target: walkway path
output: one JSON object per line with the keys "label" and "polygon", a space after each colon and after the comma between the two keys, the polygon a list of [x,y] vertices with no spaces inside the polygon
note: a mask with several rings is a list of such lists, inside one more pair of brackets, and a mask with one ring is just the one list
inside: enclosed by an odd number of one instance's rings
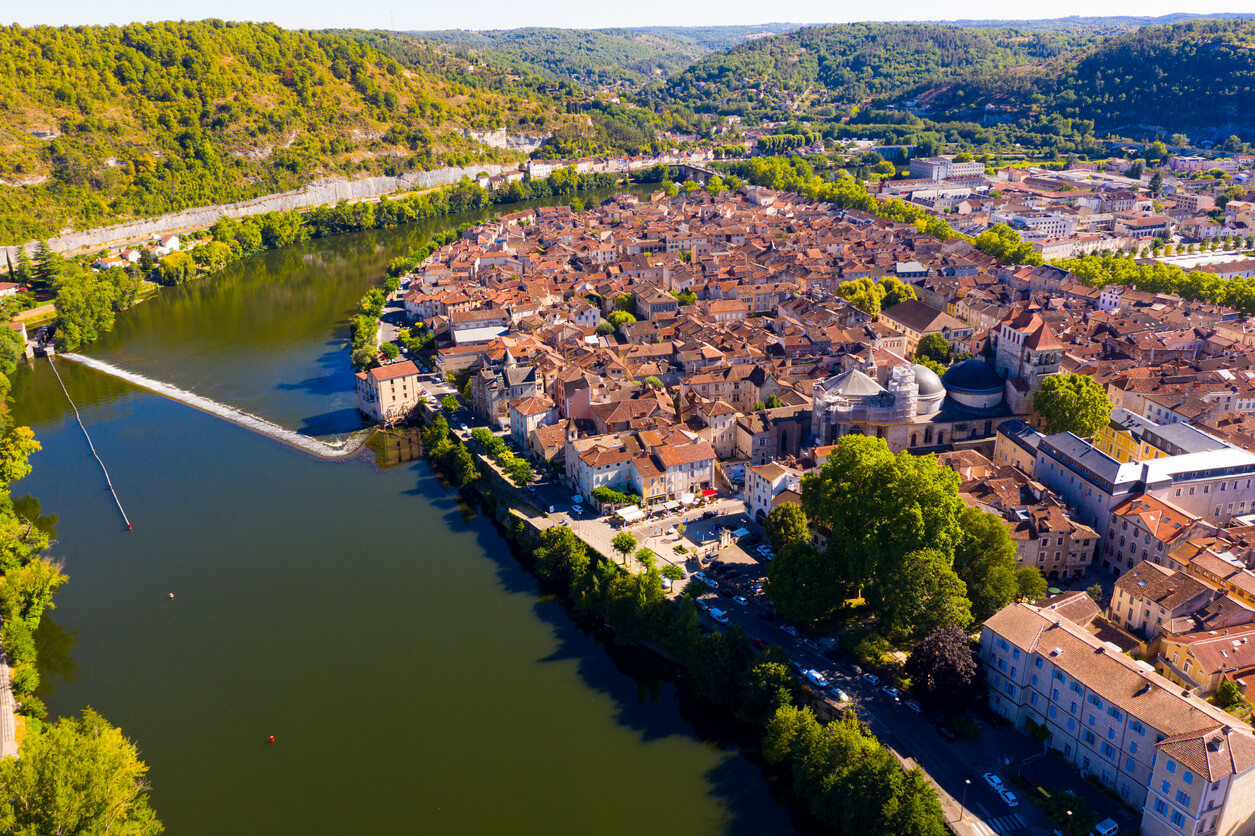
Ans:
{"label": "walkway path", "polygon": [[0,650],[0,758],[17,757],[18,753],[18,746],[16,740],[15,702],[12,693],[9,668],[6,655]]}

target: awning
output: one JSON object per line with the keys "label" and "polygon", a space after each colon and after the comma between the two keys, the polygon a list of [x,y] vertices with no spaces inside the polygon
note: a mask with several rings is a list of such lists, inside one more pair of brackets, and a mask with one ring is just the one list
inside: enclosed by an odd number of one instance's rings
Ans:
{"label": "awning", "polygon": [[636,505],[631,505],[616,510],[615,515],[621,518],[623,518],[630,514],[636,513],[640,513],[640,508]]}
{"label": "awning", "polygon": [[710,489],[706,489],[701,492],[701,496],[704,498],[712,498],[717,496],[718,494],[717,490]]}
{"label": "awning", "polygon": [[621,519],[627,523],[634,523],[643,520],[646,516],[644,512],[638,508],[634,508],[630,510],[625,509],[618,512]]}
{"label": "awning", "polygon": [[664,509],[669,511],[678,509],[681,507],[681,503],[673,500],[674,501],[669,501],[664,504]]}
{"label": "awning", "polygon": [[696,495],[690,492],[687,492],[680,495],[680,502],[684,504],[691,504],[696,501]]}

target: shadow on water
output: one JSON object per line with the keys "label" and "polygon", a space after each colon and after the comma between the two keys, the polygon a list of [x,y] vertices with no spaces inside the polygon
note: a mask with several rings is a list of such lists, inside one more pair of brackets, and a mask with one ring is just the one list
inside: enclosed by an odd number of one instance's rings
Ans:
{"label": "shadow on water", "polygon": [[[422,457],[421,443],[415,430],[397,430],[393,442],[384,441],[385,433],[377,434],[376,463],[385,468],[383,445],[402,444],[395,438],[408,438],[402,456],[414,461],[416,484],[407,494],[419,496],[442,513],[446,526],[473,532],[484,553],[495,563],[498,584],[509,594],[534,598],[533,613],[551,628],[557,648],[536,662],[542,664],[573,662],[584,685],[613,703],[615,723],[633,731],[643,744],[683,735],[729,755],[704,774],[711,796],[719,799],[728,816],[721,831],[725,836],[744,836],[780,832],[779,814],[785,814],[796,833],[829,835],[791,795],[761,758],[756,729],[731,719],[727,707],[710,704],[692,693],[683,670],[649,649],[617,644],[612,631],[581,618],[568,603],[550,592],[526,569],[522,557],[513,551],[492,519],[476,504],[467,503]],[[765,781],[767,794],[776,812],[765,811],[762,796],[747,790],[747,782]],[[636,689],[624,688],[623,678],[631,679]]]}
{"label": "shadow on water", "polygon": [[79,636],[79,631],[70,632],[66,630],[46,612],[33,636],[37,654],[37,666],[41,679],[36,694],[42,699],[48,699],[56,684],[73,682],[78,672],[78,668],[73,658],[72,653]]}

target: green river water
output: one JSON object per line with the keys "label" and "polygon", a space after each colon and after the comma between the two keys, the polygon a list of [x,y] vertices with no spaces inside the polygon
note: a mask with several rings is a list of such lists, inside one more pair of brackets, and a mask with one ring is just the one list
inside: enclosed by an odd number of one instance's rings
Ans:
{"label": "green river water", "polygon": [[[739,754],[732,732],[673,684],[649,654],[617,647],[575,626],[559,603],[541,595],[487,520],[460,504],[421,461],[383,467],[369,451],[344,462],[325,462],[213,416],[64,360],[57,363],[136,529],[128,533],[45,359],[15,378],[16,419],[33,427],[44,447],[14,494],[32,494],[57,520],[54,550],[71,577],[39,635],[47,701],[54,715],[94,706],[135,740],[151,769],[154,805],[173,836],[444,833],[757,834],[795,832],[757,766]],[[311,434],[340,436],[359,427],[345,345],[347,320],[363,290],[379,282],[387,261],[462,217],[435,224],[309,242],[240,262],[213,279],[167,290],[120,317],[115,332],[83,353]]]}

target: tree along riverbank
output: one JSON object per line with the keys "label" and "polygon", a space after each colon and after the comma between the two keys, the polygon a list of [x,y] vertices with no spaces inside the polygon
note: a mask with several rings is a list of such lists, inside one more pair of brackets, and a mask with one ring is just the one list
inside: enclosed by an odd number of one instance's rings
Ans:
{"label": "tree along riverbank", "polygon": [[793,799],[803,804],[818,825],[855,836],[942,836],[947,830],[938,794],[919,767],[906,770],[851,711],[823,721],[813,706],[825,706],[793,677],[786,653],[776,646],[755,653],[741,628],[706,632],[691,597],[670,601],[661,586],[662,575],[655,564],[636,574],[593,550],[564,525],[541,530],[509,508],[510,487],[492,470],[482,475],[471,453],[440,413],[424,414],[421,433],[424,456],[468,499],[481,504],[492,517],[522,563],[567,604],[575,618],[610,629],[617,644],[649,648],[681,667],[694,694],[745,727],[752,746],[758,747],[764,762],[785,780]]}

